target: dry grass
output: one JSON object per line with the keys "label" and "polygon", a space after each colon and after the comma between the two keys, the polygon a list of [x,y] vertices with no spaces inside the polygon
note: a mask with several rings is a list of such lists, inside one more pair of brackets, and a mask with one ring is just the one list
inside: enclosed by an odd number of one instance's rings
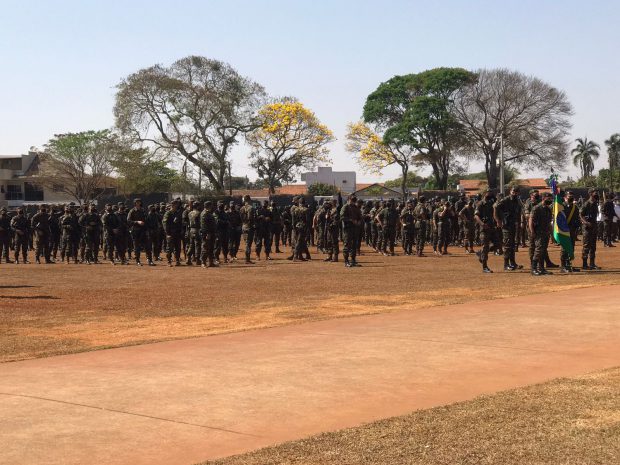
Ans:
{"label": "dry grass", "polygon": [[[321,257],[309,263],[291,263],[280,254],[274,261],[247,267],[237,263],[214,269],[158,266],[154,268],[75,265],[0,265],[0,362],[172,339],[193,337],[355,315],[417,309],[425,307],[491,299],[598,285],[620,283],[619,249],[604,249],[599,254],[599,263],[605,271],[533,278],[527,271],[511,273],[500,272],[501,258],[493,257],[491,265],[497,273],[484,276],[475,257],[463,255],[462,249],[453,248],[454,255],[443,257],[382,257],[370,252],[360,258],[364,268],[347,269],[341,264],[322,263]],[[524,251],[518,257],[523,264],[527,261]],[[555,248],[552,253],[555,258],[560,252]]]}
{"label": "dry grass", "polygon": [[382,420],[368,425],[320,435],[297,441],[218,461],[206,462],[212,465],[384,465],[479,465],[483,464],[512,465],[612,465],[620,463],[620,368],[584,376],[559,379],[547,383],[480,397],[470,401],[416,412],[410,415]]}

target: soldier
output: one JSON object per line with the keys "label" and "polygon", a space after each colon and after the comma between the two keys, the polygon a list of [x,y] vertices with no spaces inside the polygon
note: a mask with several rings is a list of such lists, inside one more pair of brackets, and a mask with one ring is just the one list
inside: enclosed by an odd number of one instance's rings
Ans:
{"label": "soldier", "polygon": [[117,235],[119,234],[120,222],[118,215],[113,210],[111,204],[106,204],[104,212],[101,218],[102,224],[104,243],[105,244],[104,251],[104,258],[108,259],[112,265],[116,265],[115,258],[115,251],[117,240]]}
{"label": "soldier", "polygon": [[180,208],[180,200],[174,200],[171,204],[171,208],[165,213],[162,221],[164,230],[166,237],[166,254],[168,266],[172,267],[172,257],[174,254],[175,262],[175,266],[180,266],[180,259],[182,246],[183,232],[183,213]]}
{"label": "soldier", "polygon": [[255,248],[257,260],[261,260],[259,259],[264,246],[266,260],[271,260],[270,254],[271,252],[271,229],[272,213],[269,207],[269,203],[266,199],[256,212],[256,217]]}
{"label": "soldier", "polygon": [[232,200],[229,204],[229,208],[228,213],[230,226],[229,252],[233,261],[236,261],[241,239],[242,233],[242,223],[240,214],[239,210]]}
{"label": "soldier", "polygon": [[85,260],[87,264],[98,264],[98,255],[101,230],[101,219],[98,213],[95,205],[90,205],[87,213],[80,218],[79,222],[84,235],[85,245]]}
{"label": "soldier", "polygon": [[192,209],[188,214],[187,217],[189,232],[188,234],[189,238],[189,242],[187,254],[188,257],[187,262],[188,266],[192,265],[192,257],[195,257],[197,266],[200,266],[202,262],[202,255],[201,251],[202,243],[202,236],[200,230],[200,218],[201,214],[199,202],[193,202]]}
{"label": "soldier", "polygon": [[416,246],[416,253],[418,257],[422,257],[427,237],[428,224],[431,217],[431,213],[427,205],[427,202],[425,196],[419,196],[419,201],[414,210],[414,214],[416,221],[415,226],[417,231]]}
{"label": "soldier", "polygon": [[[579,216],[579,210],[575,202],[573,193],[569,191],[565,193],[564,200],[564,209],[573,249],[574,251],[577,237],[581,224]],[[580,271],[572,266],[571,259],[568,253],[562,248],[561,255],[561,272],[567,273]]]}
{"label": "soldier", "polygon": [[245,264],[254,264],[251,260],[251,252],[256,230],[256,211],[252,203],[249,195],[245,195],[243,199],[245,204],[240,208],[240,213],[242,224],[242,232],[245,243]]}
{"label": "soldier", "polygon": [[415,233],[415,218],[413,206],[413,200],[407,200],[405,208],[402,209],[400,216],[400,220],[402,227],[402,246],[405,255],[410,256],[413,254],[413,248]]}
{"label": "soldier", "polygon": [[530,213],[529,220],[529,228],[530,236],[534,243],[534,250],[531,273],[535,276],[550,274],[545,268],[545,259],[551,231],[551,226],[553,215],[551,210],[552,198],[552,193],[545,193],[543,196],[543,201],[534,206]]}
{"label": "soldier", "polygon": [[52,261],[56,261],[61,237],[61,230],[59,220],[62,215],[58,209],[52,205],[49,219],[50,231],[50,241],[49,248]]}
{"label": "soldier", "polygon": [[375,251],[379,252],[380,234],[380,228],[378,224],[375,220],[376,216],[377,216],[381,209],[381,204],[379,201],[375,201],[369,213],[371,220],[371,246]]}
{"label": "soldier", "polygon": [[455,241],[458,246],[463,247],[466,240],[466,229],[464,221],[460,216],[460,212],[467,206],[468,202],[464,193],[461,193],[459,200],[457,200],[454,206],[454,213],[457,217],[452,219],[454,220],[452,221],[454,228],[454,237]]}
{"label": "soldier", "polygon": [[325,203],[316,211],[313,218],[313,222],[314,230],[316,234],[316,242],[318,251],[325,253],[325,220],[326,214]]}
{"label": "soldier", "polygon": [[290,208],[284,208],[281,215],[282,215],[283,232],[282,239],[282,245],[284,246],[288,245],[292,245],[292,221],[291,217]]}
{"label": "soldier", "polygon": [[324,261],[329,262],[339,262],[339,240],[340,218],[340,208],[342,204],[342,198],[339,193],[339,201],[337,205],[333,205],[331,201],[328,201],[323,205],[326,212],[325,219],[325,245],[328,256]]}
{"label": "soldier", "polygon": [[452,223],[453,213],[452,206],[450,201],[446,201],[438,210],[437,221],[438,245],[438,255],[446,255],[448,252],[447,248],[450,241],[450,234],[453,228]]}
{"label": "soldier", "polygon": [[31,228],[34,234],[35,258],[35,262],[39,265],[41,256],[43,256],[46,264],[53,263],[50,261],[49,248],[49,236],[50,232],[49,225],[49,216],[47,212],[47,207],[44,203],[40,208],[38,213],[33,216],[31,220]]}
{"label": "soldier", "polygon": [[[362,220],[358,226],[357,239],[357,243],[356,247],[357,255],[362,255],[361,250],[362,243],[364,239],[365,227],[363,217],[363,213],[364,203],[362,199],[358,199],[357,204],[358,208],[362,214]],[[397,237],[399,226],[398,216],[400,209],[396,211],[396,226],[395,237]]]}
{"label": "soldier", "polygon": [[8,215],[8,211],[4,206],[0,210],[0,257],[4,257],[6,263],[12,263],[9,257],[9,251],[11,239],[11,221]]}
{"label": "soldier", "polygon": [[220,200],[217,203],[217,208],[214,214],[216,221],[216,240],[214,256],[218,264],[220,261],[220,253],[222,253],[224,262],[229,263],[228,257],[229,249],[229,239],[230,223],[228,214],[225,210],[224,202]]}
{"label": "soldier", "polygon": [[23,208],[17,208],[17,214],[11,220],[11,228],[14,233],[14,253],[15,263],[19,263],[19,255],[21,250],[23,264],[29,263],[28,258],[28,250],[30,231],[30,223],[24,213]]}
{"label": "soldier", "polygon": [[369,199],[364,205],[362,211],[363,220],[364,224],[364,238],[367,246],[372,247],[372,228],[373,218],[372,214],[373,204]]}
{"label": "soldier", "polygon": [[136,265],[141,267],[141,252],[145,250],[148,262],[152,262],[152,256],[150,248],[147,247],[146,228],[146,213],[142,205],[142,200],[138,198],[134,200],[134,207],[129,212],[127,216],[127,223],[129,227],[134,249]]}
{"label": "soldier", "polygon": [[66,206],[64,215],[60,218],[61,238],[61,261],[67,260],[66,261],[68,265],[73,258],[74,263],[78,264],[78,252],[80,233],[80,228],[77,217],[74,211],[70,206]]}
{"label": "soldier", "polygon": [[117,261],[124,265],[128,265],[127,256],[129,237],[128,216],[125,204],[121,202],[117,206],[117,211],[113,213],[116,215],[118,222],[118,231],[115,235],[115,242],[114,246],[116,254]]}
{"label": "soldier", "polygon": [[269,209],[271,213],[272,218],[271,223],[271,241],[272,247],[275,243],[275,253],[281,253],[280,246],[281,237],[283,228],[283,224],[282,215],[275,201],[271,201]]}
{"label": "soldier", "polygon": [[597,220],[598,212],[599,194],[597,189],[589,189],[589,199],[584,202],[580,210],[580,217],[583,228],[583,242],[582,257],[584,270],[596,270],[601,269],[595,264],[596,252],[597,230]]}
{"label": "soldier", "polygon": [[213,214],[213,205],[211,201],[206,201],[204,204],[204,208],[200,216],[200,232],[202,236],[202,266],[203,268],[216,266],[214,262],[214,248],[216,232],[216,220]]}
{"label": "soldier", "polygon": [[478,255],[479,260],[482,265],[484,273],[493,273],[488,266],[488,256],[491,242],[496,232],[494,214],[494,209],[495,197],[491,189],[487,189],[483,200],[478,205],[474,214],[475,221],[480,225],[480,235],[482,244],[482,248]]}
{"label": "soldier", "polygon": [[186,264],[191,265],[191,256],[188,256],[189,251],[190,247],[190,237],[189,218],[189,214],[193,209],[194,200],[195,199],[191,198],[188,203],[183,205],[182,212],[182,247],[185,259],[189,262]]}
{"label": "soldier", "polygon": [[356,260],[357,233],[362,222],[362,214],[357,204],[357,199],[355,195],[350,195],[348,199],[347,204],[342,207],[340,212],[340,216],[342,223],[344,244],[343,245],[343,254],[346,267],[352,267],[361,266]]}
{"label": "soldier", "polygon": [[613,233],[614,219],[617,219],[616,215],[614,201],[614,197],[615,197],[613,193],[609,193],[606,197],[606,199],[603,203],[601,210],[604,226],[604,231],[603,235],[605,247],[616,247],[613,243]]}
{"label": "soldier", "polygon": [[459,220],[461,223],[463,230],[463,246],[464,244],[466,254],[473,254],[474,241],[475,235],[474,202],[471,198],[468,203],[459,211]]}
{"label": "soldier", "polygon": [[156,256],[155,252],[157,247],[157,242],[159,239],[159,228],[161,223],[160,218],[156,211],[155,205],[149,205],[145,223],[146,237],[146,250],[150,252],[150,257],[148,261],[148,266],[155,266],[154,259]]}
{"label": "soldier", "polygon": [[517,230],[521,217],[521,204],[519,198],[519,189],[516,187],[512,187],[509,196],[504,197],[495,204],[494,209],[494,216],[497,226],[501,229],[504,249],[504,270],[511,271],[524,268],[516,263],[516,248]]}
{"label": "soldier", "polygon": [[381,252],[386,256],[388,255],[388,247],[389,249],[389,255],[394,256],[394,250],[396,234],[396,227],[399,220],[399,214],[395,207],[393,199],[390,199],[385,206],[377,215],[375,219],[380,225],[381,227],[383,239]]}
{"label": "soldier", "polygon": [[434,254],[438,254],[439,232],[439,217],[440,209],[436,205],[434,201],[431,206],[432,210],[431,231],[431,242]]}
{"label": "soldier", "polygon": [[[294,205],[291,209],[291,214],[295,243],[292,260],[307,261],[310,257],[307,244],[308,219],[308,209],[305,204],[305,199],[302,197],[297,197],[297,205]],[[301,255],[305,254],[305,258]]]}

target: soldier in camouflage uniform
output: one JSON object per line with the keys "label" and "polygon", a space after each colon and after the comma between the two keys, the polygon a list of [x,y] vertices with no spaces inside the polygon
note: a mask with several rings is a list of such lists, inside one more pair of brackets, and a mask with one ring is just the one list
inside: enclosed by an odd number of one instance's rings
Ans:
{"label": "soldier in camouflage uniform", "polygon": [[595,262],[596,256],[597,234],[597,225],[599,194],[597,189],[589,189],[589,198],[582,206],[580,210],[580,216],[583,232],[583,242],[582,257],[584,270],[596,270],[600,269]]}
{"label": "soldier in camouflage uniform", "polygon": [[61,234],[61,230],[59,220],[62,215],[56,206],[52,206],[50,214],[49,222],[50,228],[50,242],[49,247],[51,259],[54,261],[57,259],[58,250],[60,245]]}
{"label": "soldier in camouflage uniform", "polygon": [[343,245],[343,254],[346,267],[351,267],[362,266],[356,262],[357,242],[357,235],[359,227],[362,222],[362,214],[357,204],[357,199],[354,195],[350,195],[347,203],[342,207],[340,212],[340,216],[342,223],[344,244]]}
{"label": "soldier in camouflage uniform", "polygon": [[484,273],[493,273],[488,266],[488,256],[491,243],[496,233],[496,227],[494,215],[494,209],[495,197],[491,189],[487,189],[483,200],[478,205],[475,211],[474,215],[475,221],[480,225],[481,233],[482,250],[478,254],[479,260],[482,265]]}
{"label": "soldier in camouflage uniform", "polygon": [[413,202],[410,198],[406,203],[405,207],[400,214],[400,221],[402,225],[402,246],[405,255],[409,256],[413,254],[413,250],[415,234],[415,218],[413,204]]}
{"label": "soldier in camouflage uniform", "polygon": [[534,206],[530,213],[529,222],[529,231],[534,243],[534,249],[531,274],[537,276],[551,274],[545,268],[545,258],[547,255],[547,249],[551,232],[551,226],[553,215],[551,210],[552,198],[552,193],[545,193],[543,196],[543,201]]}
{"label": "soldier in camouflage uniform", "polygon": [[373,218],[372,213],[373,205],[371,201],[367,201],[364,205],[362,209],[362,213],[364,225],[364,236],[365,242],[367,246],[372,247],[372,228]]}
{"label": "soldier in camouflage uniform", "polygon": [[446,201],[438,210],[438,219],[437,224],[438,242],[437,246],[439,255],[444,255],[448,253],[448,245],[450,241],[450,236],[453,229],[453,222],[454,212],[450,201]]}
{"label": "soldier in camouflage uniform", "polygon": [[394,256],[394,250],[396,234],[396,227],[399,221],[399,214],[395,207],[394,200],[389,200],[381,211],[377,215],[375,219],[381,226],[382,234],[382,248],[380,252],[387,256],[389,251],[389,255]]}
{"label": "soldier in camouflage uniform", "polygon": [[214,257],[217,263],[220,263],[220,254],[223,254],[223,263],[229,263],[228,255],[229,253],[229,244],[230,222],[228,213],[225,210],[224,202],[220,200],[217,203],[217,207],[214,213],[214,216],[216,220],[216,242],[215,246]]}
{"label": "soldier in camouflage uniform", "polygon": [[284,208],[281,214],[282,216],[283,231],[282,236],[282,245],[285,246],[288,244],[289,246],[292,245],[292,221],[291,217],[290,208]]}
{"label": "soldier in camouflage uniform", "polygon": [[125,204],[121,202],[117,206],[117,210],[115,214],[118,220],[118,233],[116,233],[115,244],[116,253],[115,254],[117,261],[124,265],[128,265],[127,257],[129,237],[129,229],[127,219],[128,214],[127,213]]}
{"label": "soldier in camouflage uniform", "polygon": [[252,246],[256,229],[256,211],[252,204],[250,196],[246,195],[244,198],[244,205],[240,208],[240,213],[242,224],[242,231],[245,242],[245,264],[253,264],[251,257]]}
{"label": "soldier in camouflage uniform", "polygon": [[192,210],[188,213],[187,217],[189,232],[189,242],[187,256],[188,256],[187,265],[192,265],[192,257],[195,257],[196,265],[199,266],[202,264],[201,250],[202,246],[202,236],[200,230],[200,218],[201,214],[199,202],[194,202],[192,206]]}
{"label": "soldier in camouflage uniform", "polygon": [[295,240],[293,255],[293,260],[306,261],[309,259],[309,253],[307,243],[308,219],[308,209],[305,204],[305,199],[301,197],[297,199],[297,205],[294,205],[291,211],[292,222]]}
{"label": "soldier in camouflage uniform", "polygon": [[130,229],[131,236],[135,254],[136,265],[141,266],[141,252],[144,250],[146,254],[149,264],[152,263],[152,250],[147,246],[146,213],[142,205],[141,199],[134,199],[134,207],[129,212],[127,216],[127,222]]}
{"label": "soldier in camouflage uniform", "polygon": [[202,267],[212,267],[216,266],[214,262],[214,248],[217,229],[216,220],[213,214],[213,205],[211,201],[206,201],[204,204],[204,208],[200,216],[200,230],[202,237]]}
{"label": "soldier in camouflage uniform", "polygon": [[416,253],[419,258],[423,256],[424,247],[427,240],[427,233],[429,222],[431,218],[431,213],[426,200],[425,196],[420,196],[419,201],[414,210],[414,214],[416,221],[415,225],[417,233],[416,244]]}
{"label": "soldier in camouflage uniform", "polygon": [[494,215],[497,225],[502,230],[502,234],[504,250],[504,270],[508,271],[512,271],[523,268],[522,265],[518,265],[515,258],[516,250],[517,229],[519,225],[521,216],[521,203],[519,197],[519,191],[517,187],[513,187],[510,192],[510,195],[503,198],[496,203],[494,207]]}
{"label": "soldier in camouflage uniform", "polygon": [[266,260],[271,260],[270,253],[271,255],[272,220],[272,212],[269,207],[269,203],[266,199],[257,210],[257,214],[256,216],[257,220],[256,225],[257,223],[255,238],[255,245],[257,260],[260,260],[260,256],[264,246]]}
{"label": "soldier in camouflage uniform", "polygon": [[463,220],[460,216],[460,212],[467,206],[468,202],[464,193],[462,193],[459,198],[456,202],[454,206],[454,210],[455,218],[453,218],[453,224],[455,229],[454,234],[455,241],[458,246],[463,247],[466,239],[466,229]]}
{"label": "soldier in camouflage uniform", "polygon": [[[579,214],[579,209],[575,202],[574,194],[571,192],[566,192],[564,198],[564,210],[570,235],[571,242],[573,247],[573,252],[575,249],[575,245],[581,225]],[[561,265],[562,267],[561,272],[570,273],[580,270],[573,267],[571,262],[571,258],[567,252],[562,247],[561,256]]]}
{"label": "soldier in camouflage uniform", "polygon": [[101,219],[98,213],[95,205],[90,205],[87,213],[81,216],[79,221],[84,236],[85,246],[85,260],[87,264],[97,264],[101,230]]}
{"label": "soldier in camouflage uniform", "polygon": [[334,206],[331,201],[327,201],[324,206],[326,212],[325,221],[325,245],[328,256],[324,261],[329,262],[339,262],[339,240],[340,218],[340,210],[341,202]]}
{"label": "soldier in camouflage uniform", "polygon": [[104,212],[101,218],[102,223],[104,247],[103,251],[104,258],[106,258],[114,265],[116,264],[114,258],[116,239],[120,225],[120,222],[117,215],[113,210],[111,204],[106,204]]}
{"label": "soldier in camouflage uniform", "polygon": [[168,265],[172,266],[172,257],[174,254],[175,262],[175,266],[180,266],[180,259],[182,247],[183,231],[183,213],[180,208],[180,201],[174,200],[171,205],[171,208],[165,213],[162,221],[164,230],[166,236],[167,244],[166,254]]}
{"label": "soldier in camouflage uniform", "polygon": [[465,248],[465,252],[468,254],[474,253],[473,247],[474,247],[475,234],[474,203],[473,199],[470,199],[468,203],[459,211],[459,216],[462,227],[464,231],[463,240],[463,244]]}
{"label": "soldier in camouflage uniform", "polygon": [[377,216],[381,209],[381,205],[379,201],[375,201],[369,213],[370,217],[371,225],[371,246],[375,251],[379,252],[380,235],[380,231],[379,226],[375,220],[376,216]]}
{"label": "soldier in camouflage uniform", "polygon": [[9,251],[11,239],[11,221],[8,215],[8,211],[4,206],[0,210],[0,257],[4,257],[6,263],[12,263],[9,257]]}
{"label": "soldier in camouflage uniform", "polygon": [[78,262],[78,252],[80,229],[77,216],[76,216],[74,211],[70,206],[66,206],[64,215],[60,219],[61,235],[61,259],[63,262],[65,258],[69,264],[72,258],[76,265]]}
{"label": "soldier in camouflage uniform", "polygon": [[326,209],[327,201],[316,211],[313,218],[313,222],[314,230],[316,234],[316,242],[318,251],[325,253],[326,248],[325,245],[325,225]]}
{"label": "soldier in camouflage uniform", "polygon": [[281,253],[280,247],[281,235],[282,237],[283,224],[282,215],[275,201],[272,201],[269,208],[272,217],[271,224],[271,244],[275,246],[275,253]]}
{"label": "soldier in camouflage uniform", "polygon": [[28,264],[28,248],[30,232],[30,223],[24,212],[23,208],[17,208],[17,215],[11,219],[11,228],[14,233],[14,253],[15,263],[19,263],[19,255],[21,251],[23,263]]}
{"label": "soldier in camouflage uniform", "polygon": [[236,261],[241,239],[242,233],[242,223],[240,213],[235,203],[231,201],[229,204],[229,208],[228,213],[230,225],[230,231],[229,250],[232,260]]}
{"label": "soldier in camouflage uniform", "polygon": [[49,245],[49,236],[50,232],[49,227],[49,216],[47,212],[47,205],[41,205],[39,212],[34,215],[31,220],[31,229],[34,234],[35,260],[37,264],[41,264],[40,259],[42,255],[45,259],[45,263],[50,264]]}

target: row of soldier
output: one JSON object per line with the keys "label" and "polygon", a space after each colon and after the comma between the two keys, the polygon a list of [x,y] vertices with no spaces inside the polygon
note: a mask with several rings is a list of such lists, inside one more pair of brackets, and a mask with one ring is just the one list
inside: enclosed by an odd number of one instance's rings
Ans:
{"label": "row of soldier", "polygon": [[[182,252],[187,263],[210,267],[236,260],[242,236],[245,240],[245,263],[252,263],[252,248],[259,261],[262,253],[270,261],[272,245],[280,253],[280,243],[293,245],[289,260],[310,260],[309,242],[327,255],[325,261],[339,261],[341,241],[345,266],[359,266],[356,259],[363,242],[384,255],[394,255],[395,245],[400,242],[406,255],[423,255],[425,244],[430,243],[437,255],[447,254],[449,244],[464,246],[466,253],[474,253],[474,244],[482,247],[477,254],[485,272],[491,272],[488,266],[489,250],[504,256],[504,269],[510,271],[523,268],[515,262],[515,253],[529,235],[532,274],[547,274],[546,268],[556,266],[550,261],[547,249],[550,236],[550,197],[541,198],[537,190],[523,204],[514,188],[507,197],[496,199],[492,191],[486,192],[483,198],[468,199],[463,195],[455,203],[434,199],[427,202],[424,196],[399,205],[394,201],[363,202],[351,196],[344,206],[342,200],[325,202],[317,209],[307,206],[303,197],[295,198],[291,207],[282,209],[267,201],[256,206],[248,196],[240,208],[234,203],[190,202],[183,207],[178,199],[169,205],[157,204],[144,209],[140,199],[135,199],[133,208],[128,211],[123,203],[106,206],[101,216],[94,205],[82,209],[71,205],[64,208],[64,215],[55,209],[48,213],[45,205],[29,219],[20,208],[12,219],[5,210],[0,212],[0,253],[9,262],[9,248],[13,246],[15,262],[27,262],[27,249],[33,245],[36,261],[53,262],[57,257],[68,262],[99,263],[99,249],[110,262],[126,264],[132,255],[139,266],[143,252],[152,267],[165,249],[168,265],[180,265]],[[584,268],[595,269],[596,231],[593,245],[588,224],[598,224],[591,216],[598,212],[598,192],[592,190],[590,199],[578,207],[571,192],[565,194],[568,222],[575,240],[580,230],[584,235]],[[605,245],[612,245],[610,203],[613,212],[613,196],[609,196],[603,207]],[[574,270],[568,257],[562,255],[562,271],[570,272]],[[539,235],[547,240],[535,240]]]}

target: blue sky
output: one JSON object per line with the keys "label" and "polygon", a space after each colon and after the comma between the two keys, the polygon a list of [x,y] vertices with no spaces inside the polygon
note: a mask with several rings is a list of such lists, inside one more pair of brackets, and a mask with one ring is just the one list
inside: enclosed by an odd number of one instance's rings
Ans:
{"label": "blue sky", "polygon": [[[338,139],[331,147],[334,169],[358,169],[353,159],[344,150],[344,136],[347,122],[359,119],[365,97],[381,83],[394,75],[420,71],[439,66],[461,66],[469,69],[507,67],[537,76],[566,92],[574,107],[573,138],[587,136],[601,144],[611,133],[620,132],[619,1],[452,1],[280,1],[182,1],[88,1],[0,1],[1,20],[0,35],[0,154],[23,153],[31,146],[42,146],[54,133],[111,127],[115,86],[123,76],[156,63],[168,64],[184,56],[196,54],[227,61],[242,73],[263,84],[272,96],[295,95],[335,132]],[[249,174],[243,146],[234,151],[233,174]],[[384,178],[396,177],[398,169],[385,170]],[[357,179],[371,181],[378,178],[360,173]],[[604,152],[597,163],[597,170],[606,164]],[[565,174],[575,174],[578,170],[568,166]]]}

